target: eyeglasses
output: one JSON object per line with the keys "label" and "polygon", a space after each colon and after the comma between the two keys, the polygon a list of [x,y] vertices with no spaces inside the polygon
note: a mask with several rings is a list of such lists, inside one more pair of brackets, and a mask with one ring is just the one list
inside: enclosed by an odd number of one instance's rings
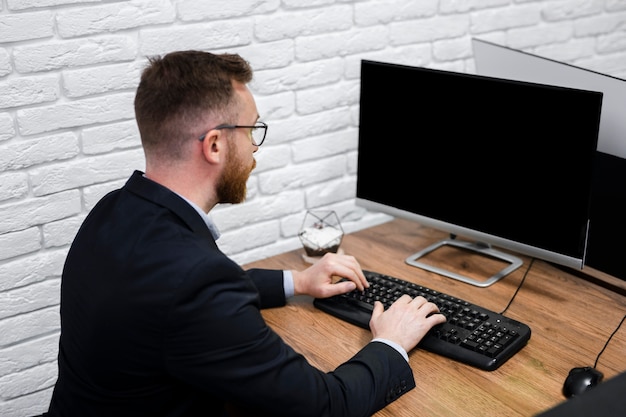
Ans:
{"label": "eyeglasses", "polygon": [[[233,125],[225,124],[219,125],[209,130],[233,129],[242,128],[246,128],[250,129],[249,136],[254,146],[261,146],[265,139],[267,130],[267,124],[263,122],[257,122],[254,126],[237,125]],[[201,141],[203,141],[208,133],[208,132],[197,138]]]}

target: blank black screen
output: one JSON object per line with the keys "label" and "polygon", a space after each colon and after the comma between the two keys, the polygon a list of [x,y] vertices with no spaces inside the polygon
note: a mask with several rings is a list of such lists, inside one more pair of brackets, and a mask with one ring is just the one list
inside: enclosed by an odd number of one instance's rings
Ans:
{"label": "blank black screen", "polygon": [[597,144],[602,93],[430,69],[362,60],[361,69],[360,114],[357,179],[357,197],[401,210],[531,246],[582,259],[584,252],[588,219],[593,160]]}

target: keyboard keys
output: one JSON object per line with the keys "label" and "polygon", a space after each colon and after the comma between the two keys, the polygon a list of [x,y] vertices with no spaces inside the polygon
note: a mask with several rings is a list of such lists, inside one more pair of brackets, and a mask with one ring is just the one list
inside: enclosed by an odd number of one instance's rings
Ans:
{"label": "keyboard keys", "polygon": [[386,308],[405,293],[412,297],[421,296],[436,304],[448,321],[433,328],[418,346],[428,350],[485,370],[494,370],[520,350],[529,340],[531,332],[528,326],[482,307],[437,291],[397,278],[370,271],[364,271],[371,287],[362,292],[357,290],[330,298],[314,300],[314,306],[341,319],[369,330],[369,322],[375,301],[381,301]]}

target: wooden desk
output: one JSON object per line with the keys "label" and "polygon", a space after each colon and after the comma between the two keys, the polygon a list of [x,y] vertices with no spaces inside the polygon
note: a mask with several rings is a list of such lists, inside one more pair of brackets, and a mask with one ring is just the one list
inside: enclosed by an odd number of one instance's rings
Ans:
{"label": "wooden desk", "polygon": [[[626,312],[626,297],[563,271],[543,261],[535,260],[522,285],[505,315],[528,324],[532,330],[530,341],[523,349],[498,369],[491,372],[479,370],[417,348],[409,353],[417,387],[381,411],[375,416],[457,416],[492,416],[497,417],[532,416],[563,401],[561,388],[569,370],[577,366],[593,366],[599,352]],[[500,313],[513,297],[530,263],[530,258],[522,256],[524,265],[487,289],[476,287],[405,264],[403,259],[448,235],[405,220],[397,220],[345,236],[342,245],[343,251],[356,257],[364,268],[400,277],[478,304]],[[329,372],[354,355],[372,337],[370,332],[339,320],[313,307],[311,297],[293,298],[285,308],[264,310],[263,315],[271,327],[315,366]],[[600,358],[597,366],[607,380],[626,370],[626,324],[617,332]],[[302,259],[301,249],[249,264],[245,266],[284,269],[302,269],[307,266]],[[447,262],[467,270],[491,263],[480,257],[462,253]]]}

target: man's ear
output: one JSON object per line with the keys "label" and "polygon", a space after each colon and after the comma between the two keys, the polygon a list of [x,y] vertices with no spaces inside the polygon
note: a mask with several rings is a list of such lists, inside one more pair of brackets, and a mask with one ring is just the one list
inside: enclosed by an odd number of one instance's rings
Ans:
{"label": "man's ear", "polygon": [[205,158],[209,163],[214,164],[218,164],[224,157],[225,137],[221,129],[214,129],[209,131],[202,142],[202,151]]}

